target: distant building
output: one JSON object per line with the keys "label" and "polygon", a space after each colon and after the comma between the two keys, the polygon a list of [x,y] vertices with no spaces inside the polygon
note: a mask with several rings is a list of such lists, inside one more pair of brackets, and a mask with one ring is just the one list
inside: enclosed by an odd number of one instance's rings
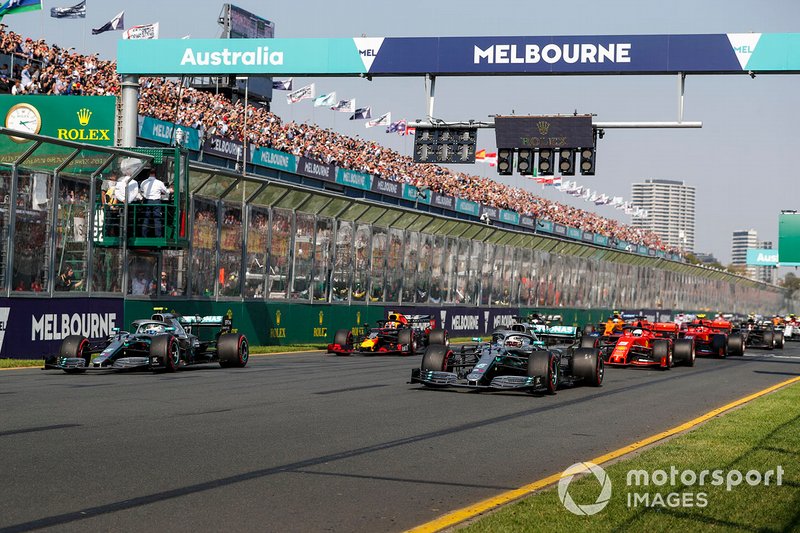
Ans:
{"label": "distant building", "polygon": [[704,264],[708,264],[719,263],[719,261],[712,253],[708,253],[696,252],[694,255],[700,263]]}
{"label": "distant building", "polygon": [[[763,282],[773,284],[775,283],[775,276],[776,268],[771,266],[756,266],[756,279]],[[772,249],[773,247],[773,241],[759,241],[757,248]]]}
{"label": "distant building", "polygon": [[738,266],[745,266],[748,278],[756,279],[756,267],[750,267],[746,267],[746,258],[748,248],[758,248],[758,242],[757,231],[753,229],[745,230],[734,231],[732,235],[732,264]]}
{"label": "distant building", "polygon": [[669,246],[689,252],[693,252],[695,241],[695,187],[686,185],[681,181],[657,179],[648,179],[641,183],[632,184],[631,200],[634,205],[649,212],[649,216],[645,218],[632,218],[631,226],[653,231]]}

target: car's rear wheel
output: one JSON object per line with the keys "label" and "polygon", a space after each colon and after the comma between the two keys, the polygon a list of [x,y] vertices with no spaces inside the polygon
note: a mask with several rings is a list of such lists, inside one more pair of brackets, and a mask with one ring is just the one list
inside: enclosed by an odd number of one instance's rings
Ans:
{"label": "car's rear wheel", "polygon": [[[87,338],[81,335],[71,335],[62,340],[59,352],[61,358],[79,358],[84,360],[86,368],[89,366],[90,360],[89,342]],[[85,368],[72,368],[63,370],[67,373],[81,373],[85,372]]]}
{"label": "car's rear wheel", "polygon": [[428,341],[429,345],[440,345],[449,346],[449,337],[447,331],[443,329],[434,329],[429,333],[429,337]]}
{"label": "car's rear wheel", "polygon": [[774,342],[775,348],[779,349],[783,349],[785,344],[784,333],[781,331],[775,331],[774,334],[775,339]]}
{"label": "car's rear wheel", "polygon": [[775,346],[774,331],[764,331],[763,336],[764,345],[767,350],[772,350]]}
{"label": "car's rear wheel", "polygon": [[553,352],[547,351],[535,351],[529,356],[527,370],[527,377],[541,377],[543,385],[547,394],[555,394],[558,387],[559,379],[559,367],[557,355]]}
{"label": "car's rear wheel", "polygon": [[580,348],[575,350],[572,359],[572,370],[575,377],[582,379],[585,384],[592,386],[601,386],[604,376],[604,362],[597,349]]}
{"label": "car's rear wheel", "polygon": [[658,360],[663,361],[661,368],[666,370],[672,367],[672,353],[670,350],[669,341],[664,339],[654,341],[653,348],[653,357]]}
{"label": "car's rear wheel", "polygon": [[742,356],[744,353],[744,340],[742,336],[738,334],[733,334],[727,337],[727,350],[728,354],[735,356]]}
{"label": "car's rear wheel", "polygon": [[151,359],[154,357],[158,358],[167,372],[175,372],[180,367],[180,348],[178,340],[172,335],[158,335],[152,339],[149,352]]}
{"label": "car's rear wheel", "polygon": [[447,371],[448,365],[452,352],[448,347],[440,344],[436,344],[428,347],[422,359],[421,368],[422,371]]}
{"label": "car's rear wheel", "polygon": [[590,336],[584,332],[584,336],[581,338],[580,345],[580,349],[592,349],[596,347],[598,342],[598,337]]}
{"label": "car's rear wheel", "polygon": [[397,343],[401,346],[405,346],[405,348],[401,348],[401,353],[408,355],[414,355],[416,346],[415,345],[414,334],[413,330],[409,329],[404,329],[399,331]]}
{"label": "car's rear wheel", "polygon": [[673,355],[676,364],[682,364],[688,366],[694,366],[696,357],[694,343],[691,339],[678,339],[674,341]]}
{"label": "car's rear wheel", "polygon": [[220,367],[227,367],[242,368],[246,366],[249,359],[249,345],[245,335],[234,333],[227,333],[220,336],[217,346],[217,351]]}
{"label": "car's rear wheel", "polygon": [[718,334],[712,336],[711,343],[711,348],[715,355],[724,358],[730,351],[726,343],[726,339],[724,335]]}

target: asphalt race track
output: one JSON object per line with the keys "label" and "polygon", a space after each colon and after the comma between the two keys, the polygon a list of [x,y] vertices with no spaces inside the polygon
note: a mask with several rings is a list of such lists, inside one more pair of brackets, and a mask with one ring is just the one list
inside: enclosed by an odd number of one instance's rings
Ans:
{"label": "asphalt race track", "polygon": [[338,357],[314,353],[252,358],[246,369],[194,368],[167,375],[144,373],[73,375],[35,369],[0,372],[0,448],[3,462],[0,504],[0,532],[48,529],[62,531],[396,531],[418,525],[452,510],[563,470],[575,461],[586,460],[671,427],[738,398],[800,374],[800,342],[774,352],[751,350],[746,356],[727,360],[699,359],[694,368],[677,367],[669,371],[609,368],[603,387],[562,390],[554,397],[428,390],[408,383],[411,368],[419,365],[420,357]]}

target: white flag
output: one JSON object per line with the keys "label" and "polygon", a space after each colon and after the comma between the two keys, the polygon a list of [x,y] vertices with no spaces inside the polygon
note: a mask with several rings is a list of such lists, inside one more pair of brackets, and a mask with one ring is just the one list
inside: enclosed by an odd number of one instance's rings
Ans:
{"label": "white flag", "polygon": [[343,112],[354,113],[356,109],[355,104],[356,102],[354,98],[347,100],[341,100],[337,103],[335,105],[331,106],[331,110],[336,111]]}
{"label": "white flag", "polygon": [[391,112],[387,112],[375,120],[368,121],[364,126],[368,128],[378,126],[388,126],[391,122]]}
{"label": "white flag", "polygon": [[159,22],[151,24],[134,26],[122,33],[122,39],[159,39]]}
{"label": "white flag", "polygon": [[616,196],[618,197],[613,197],[613,199],[611,201],[611,205],[613,206],[617,206],[623,203],[623,197],[620,197]]}
{"label": "white flag", "polygon": [[315,84],[313,83],[288,94],[287,95],[287,103],[290,104],[296,103],[304,99],[313,99],[315,96]]}
{"label": "white flag", "polygon": [[332,105],[336,102],[336,92],[332,92],[318,97],[314,101],[314,107],[328,107]]}

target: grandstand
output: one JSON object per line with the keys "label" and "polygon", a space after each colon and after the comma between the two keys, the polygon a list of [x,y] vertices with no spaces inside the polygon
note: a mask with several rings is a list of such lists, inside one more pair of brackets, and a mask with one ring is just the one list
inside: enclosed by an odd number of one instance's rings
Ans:
{"label": "grandstand", "polygon": [[[371,141],[351,138],[312,124],[285,123],[278,116],[262,107],[248,106],[247,144],[253,147],[266,147],[382,178],[409,184],[500,209],[511,210],[523,215],[571,226],[587,232],[663,251],[678,252],[667,248],[656,234],[583,210],[545,199],[523,189],[508,187],[490,179],[453,171],[438,165],[413,163],[412,159]],[[7,31],[0,33],[0,51],[9,59],[5,87],[0,68],[0,88],[16,94],[119,95],[119,80],[115,70],[115,62],[99,60],[95,55],[84,55]],[[184,87],[174,81],[161,78],[142,78],[139,105],[139,114],[197,129],[203,135],[214,135],[239,141],[244,137],[245,111],[242,101],[232,103],[226,96]]]}

